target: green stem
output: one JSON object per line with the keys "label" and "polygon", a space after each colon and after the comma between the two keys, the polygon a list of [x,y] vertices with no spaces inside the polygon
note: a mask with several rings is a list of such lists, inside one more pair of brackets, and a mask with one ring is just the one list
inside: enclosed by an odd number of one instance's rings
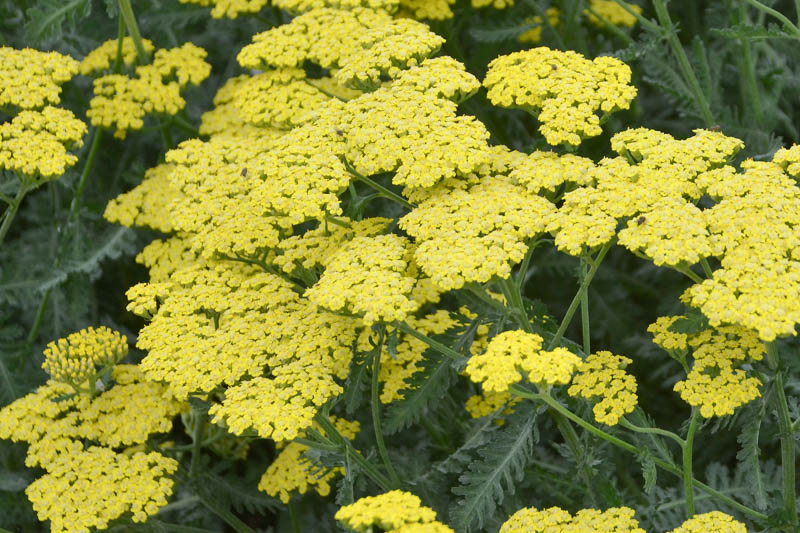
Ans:
{"label": "green stem", "polygon": [[693,408],[689,427],[686,439],[682,447],[682,455],[683,477],[687,514],[687,518],[690,519],[694,516],[695,512],[693,485],[693,473],[692,462],[693,444],[694,436],[698,426],[699,413],[697,409]]}
{"label": "green stem", "polygon": [[168,122],[165,122],[160,124],[159,128],[164,146],[166,151],[171,150],[174,146],[174,145]]}
{"label": "green stem", "polygon": [[551,413],[559,431],[567,443],[575,458],[576,464],[579,468],[593,507],[597,505],[592,483],[592,474],[589,465],[586,463],[584,451],[581,445],[577,434],[574,428],[562,414],[551,410]]}
{"label": "green stem", "polygon": [[300,528],[298,520],[294,506],[290,500],[287,504],[288,509],[293,533],[300,533]]}
{"label": "green stem", "polygon": [[[548,394],[533,393],[517,385],[513,385],[508,391],[525,398],[542,401],[577,424],[598,437],[612,444],[633,454],[641,454],[642,452],[639,448],[600,429],[571,412]],[[766,522],[769,517],[734,500],[730,497],[697,480],[693,480],[694,486],[736,509],[756,519]],[[683,473],[680,468],[659,458],[653,457],[654,463],[661,468],[679,477],[683,478]]]}
{"label": "green stem", "polygon": [[541,240],[535,241],[529,246],[525,256],[519,268],[515,281],[517,291],[521,292],[526,280],[527,271],[534,251],[541,241]]}
{"label": "green stem", "polygon": [[187,133],[192,138],[199,138],[200,134],[197,128],[196,128],[189,122],[180,116],[179,115],[171,116],[170,122]]}
{"label": "green stem", "polygon": [[[318,412],[314,419],[321,427],[327,436],[338,443],[337,451],[341,451],[346,447],[352,457],[372,480],[385,492],[392,490],[392,482],[384,476],[368,461],[363,456],[350,442],[350,441],[341,435],[325,414]],[[309,446],[316,447],[315,441],[306,441]]]}
{"label": "green stem", "polygon": [[8,232],[21,204],[29,189],[25,183],[21,179],[19,189],[11,204],[6,209],[3,214],[2,220],[2,224],[0,224],[0,244],[1,246]]}
{"label": "green stem", "polygon": [[603,246],[594,260],[591,264],[590,268],[582,282],[565,315],[554,336],[546,349],[551,350],[559,344],[583,297],[583,293],[587,291],[590,284],[605,256],[611,248],[613,240]]}
{"label": "green stem", "polygon": [[696,283],[702,283],[703,279],[698,275],[692,271],[687,267],[683,267],[675,266],[674,269],[679,272],[683,274]]}
{"label": "green stem", "polygon": [[382,328],[379,334],[379,339],[378,344],[374,350],[371,385],[371,408],[372,420],[379,454],[389,475],[394,488],[401,487],[401,482],[390,460],[382,432],[380,415],[379,384],[380,361],[382,349],[384,343],[385,329]]}
{"label": "green stem", "polygon": [[706,258],[701,258],[700,263],[705,274],[708,279],[709,277],[709,279],[713,277],[713,272]]}
{"label": "green stem", "polygon": [[206,414],[200,414],[195,422],[195,426],[192,435],[193,443],[190,467],[190,474],[192,478],[196,477],[198,472],[200,453],[202,445],[202,433],[205,428],[206,422]]}
{"label": "green stem", "polygon": [[9,205],[13,205],[14,200],[13,198],[1,192],[0,193],[0,201],[2,201]]}
{"label": "green stem", "polygon": [[343,220],[340,220],[331,215],[327,213],[325,215],[325,220],[335,225],[346,228],[352,229],[352,225],[348,222]]}
{"label": "green stem", "polygon": [[125,34],[125,25],[123,17],[119,17],[118,25],[118,29],[117,46],[115,58],[113,66],[113,73],[120,73],[123,63],[123,58],[122,54],[123,50],[123,42]]}
{"label": "green stem", "polygon": [[784,379],[776,343],[774,341],[766,344],[768,365],[775,373],[775,406],[779,421],[781,449],[781,463],[783,486],[783,495],[785,511],[790,520],[792,528],[787,530],[797,532],[800,528],[798,521],[798,513],[796,501],[796,480],[795,463],[796,459],[795,444],[787,401],[784,388]]}
{"label": "green stem", "polygon": [[648,30],[654,32],[658,34],[663,34],[662,28],[657,24],[651,21],[643,16],[638,12],[634,10],[630,7],[626,1],[622,0],[614,0],[617,4],[629,14],[636,18],[639,23]]}
{"label": "green stem", "polygon": [[684,441],[680,436],[670,431],[657,428],[643,427],[635,425],[623,417],[620,420],[620,425],[632,431],[645,434],[651,434],[663,436],[674,440],[679,446],[684,447]]}
{"label": "green stem", "polygon": [[708,100],[703,92],[695,73],[680,41],[666,6],[665,0],[653,0],[656,15],[664,32],[666,38],[675,55],[684,77],[688,84],[694,96],[695,102],[698,107],[706,127],[711,128],[715,123]]}
{"label": "green stem", "polygon": [[800,37],[800,29],[796,26],[784,15],[778,11],[775,10],[757,0],[744,0],[756,8],[767,14],[768,14],[779,20],[784,26],[784,30],[785,30],[791,33],[796,37]]}
{"label": "green stem", "polygon": [[509,279],[500,279],[499,283],[508,304],[511,308],[513,316],[520,326],[523,331],[530,333],[533,331],[529,319],[525,310],[519,287]]}
{"label": "green stem", "polygon": [[144,47],[142,39],[130,1],[131,0],[119,0],[119,5],[121,17],[123,18],[129,34],[134,42],[140,64],[145,64],[149,63],[149,56]]}
{"label": "green stem", "polygon": [[350,174],[363,183],[378,192],[382,196],[395,202],[409,209],[414,209],[416,206],[397,194],[368,177],[364,176],[357,171],[348,161],[343,159],[343,164]]}
{"label": "green stem", "polygon": [[[740,42],[742,49],[741,65],[740,70],[741,76],[745,79],[743,85],[746,89],[747,99],[752,106],[754,116],[758,125],[762,125],[763,121],[763,109],[760,97],[756,76],[751,45],[750,41],[746,38],[741,38]],[[740,3],[738,11],[738,24],[748,24],[747,10],[744,3]],[[733,13],[737,12],[731,9]]]}
{"label": "green stem", "polygon": [[70,211],[68,221],[69,226],[77,217],[85,188],[99,148],[102,137],[102,129],[98,128],[94,130],[94,134],[87,159],[81,174],[75,193],[71,202]]}
{"label": "green stem", "polygon": [[[591,353],[590,330],[589,307],[589,302],[588,289],[582,292],[580,305],[581,311],[582,338],[583,342],[583,348],[584,354],[588,355]],[[581,262],[579,266],[579,275],[581,284],[582,286],[586,275],[586,269],[587,263],[584,258],[581,258]]]}
{"label": "green stem", "polygon": [[430,338],[414,329],[404,322],[396,322],[392,325],[399,330],[410,335],[427,344],[432,348],[442,354],[455,360],[462,360],[464,356],[451,348],[446,346],[443,344]]}

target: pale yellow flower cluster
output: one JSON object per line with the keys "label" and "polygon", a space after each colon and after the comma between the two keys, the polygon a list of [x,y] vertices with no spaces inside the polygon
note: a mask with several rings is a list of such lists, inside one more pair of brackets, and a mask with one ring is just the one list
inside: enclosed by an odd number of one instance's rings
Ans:
{"label": "pale yellow flower cluster", "polygon": [[601,351],[590,355],[577,366],[577,371],[567,392],[572,396],[576,396],[591,400],[600,398],[593,408],[595,420],[608,425],[616,425],[621,417],[628,413],[632,412],[638,403],[636,378],[623,370],[633,361],[626,357],[613,354],[607,351]]}
{"label": "pale yellow flower cluster", "polygon": [[[137,130],[143,128],[145,116],[152,113],[174,115],[184,108],[186,103],[179,92],[189,84],[198,84],[210,75],[210,65],[205,61],[206,51],[190,43],[169,50],[163,49],[156,50],[152,64],[136,66],[136,77],[131,77],[121,74],[108,74],[94,80],[94,94],[87,115],[95,126],[115,129],[114,137],[125,138],[128,130]],[[107,43],[97,50],[105,50]]]}
{"label": "pale yellow flower cluster", "polygon": [[434,510],[421,504],[420,498],[413,494],[399,490],[394,490],[380,495],[361,498],[354,503],[340,508],[335,515],[336,520],[359,533],[365,533],[375,528],[379,528],[387,533],[453,533],[452,529],[436,520],[436,514]]}
{"label": "pale yellow flower cluster", "polygon": [[55,52],[43,52],[29,48],[20,50],[2,45],[0,49],[0,108],[35,109],[60,102],[61,85],[68,81],[79,72],[79,63],[71,57]]}
{"label": "pale yellow flower cluster", "polygon": [[194,4],[206,7],[212,7],[211,12],[211,16],[215,18],[220,18],[225,17],[235,19],[241,14],[246,14],[257,13],[263,8],[269,4],[271,0],[178,0],[182,3],[187,3]]}
{"label": "pale yellow flower cluster", "polygon": [[483,83],[488,91],[488,98],[496,106],[522,108],[538,116],[541,131],[549,145],[567,144],[577,146],[586,138],[602,134],[601,119],[596,113],[600,111],[606,116],[618,110],[628,109],[638,90],[630,84],[631,70],[627,65],[614,58],[604,56],[589,60],[575,52],[554,50],[544,47],[538,48],[517,52],[496,58],[489,64],[489,69]]}
{"label": "pale yellow flower cluster", "polygon": [[326,7],[343,10],[347,10],[359,8],[367,8],[375,10],[381,10],[393,13],[400,4],[400,0],[273,0],[273,5],[294,13],[302,13],[316,9]]}

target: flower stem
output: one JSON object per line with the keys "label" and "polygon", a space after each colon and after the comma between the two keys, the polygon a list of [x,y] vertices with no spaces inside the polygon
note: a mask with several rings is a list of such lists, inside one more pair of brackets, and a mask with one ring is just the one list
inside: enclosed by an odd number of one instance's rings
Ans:
{"label": "flower stem", "polygon": [[684,440],[676,434],[670,431],[657,428],[643,427],[635,425],[623,417],[620,420],[620,425],[632,431],[645,434],[651,434],[663,436],[673,440],[682,447],[684,446]]}
{"label": "flower stem", "polygon": [[[588,290],[582,291],[580,306],[581,310],[582,340],[583,340],[583,352],[588,356],[591,352],[590,332],[589,309],[589,303]],[[587,273],[587,263],[584,258],[581,258],[581,262],[579,266],[579,273],[581,285],[582,285]]]}
{"label": "flower stem", "polygon": [[677,35],[674,24],[670,16],[664,0],[653,0],[653,5],[664,35],[673,51],[677,60],[684,77],[689,86],[706,127],[712,127],[715,123],[708,100],[702,89],[694,71],[682,45]]}
{"label": "flower stem", "polygon": [[129,0],[119,0],[119,7],[121,16],[134,43],[139,61],[142,64],[147,64],[149,61],[149,56],[144,47],[141,36],[131,4]]}
{"label": "flower stem", "polygon": [[532,332],[530,321],[525,310],[519,287],[509,279],[500,279],[499,283],[508,305],[511,307],[512,313],[522,330],[528,333]]}
{"label": "flower stem", "polygon": [[400,487],[401,482],[390,460],[383,436],[381,426],[380,412],[379,383],[380,361],[382,350],[384,342],[385,330],[383,327],[379,334],[379,339],[378,344],[374,350],[371,381],[371,409],[373,425],[379,454],[390,477],[391,481],[395,488]]}
{"label": "flower stem", "polygon": [[1,246],[8,232],[21,204],[29,189],[24,181],[20,180],[20,186],[18,191],[11,204],[6,209],[3,214],[2,220],[2,224],[0,224],[0,244]]}
{"label": "flower stem", "polygon": [[81,174],[76,190],[71,203],[68,225],[74,222],[77,217],[83,194],[101,142],[103,129],[98,128],[94,130],[94,134],[87,159]]}
{"label": "flower stem", "polygon": [[546,349],[551,350],[559,344],[581,301],[583,295],[587,290],[602,261],[612,246],[613,240],[603,246],[594,260],[591,265],[568,309],[558,329]]}
{"label": "flower stem", "polygon": [[190,469],[190,474],[192,478],[197,477],[200,455],[200,451],[203,444],[202,441],[202,433],[205,428],[206,422],[206,414],[200,414],[195,422],[194,430],[192,436],[193,442]]}
{"label": "flower stem", "polygon": [[701,258],[700,263],[705,274],[708,279],[709,277],[709,279],[713,277],[713,272],[706,258]]}
{"label": "flower stem", "polygon": [[800,37],[800,29],[796,26],[783,14],[757,0],[744,0],[754,7],[765,13],[770,15],[777,19],[784,25],[783,29],[789,32],[795,37]]}
{"label": "flower stem", "polygon": [[694,436],[698,426],[699,413],[697,409],[693,408],[689,427],[686,439],[682,447],[683,479],[687,512],[687,516],[690,520],[694,516],[695,510],[693,488],[693,480],[692,457]]}
{"label": "flower stem", "polygon": [[404,322],[396,322],[392,325],[399,330],[410,335],[427,344],[432,348],[443,355],[455,360],[462,360],[464,356],[451,348],[430,338],[414,329]]}
{"label": "flower stem", "polygon": [[800,528],[798,521],[798,513],[796,501],[796,480],[795,463],[796,459],[795,444],[787,401],[784,388],[784,379],[776,343],[774,341],[766,344],[768,365],[775,373],[775,406],[779,422],[781,449],[781,463],[783,486],[783,495],[785,511],[790,520],[791,527],[786,530],[797,532]]}

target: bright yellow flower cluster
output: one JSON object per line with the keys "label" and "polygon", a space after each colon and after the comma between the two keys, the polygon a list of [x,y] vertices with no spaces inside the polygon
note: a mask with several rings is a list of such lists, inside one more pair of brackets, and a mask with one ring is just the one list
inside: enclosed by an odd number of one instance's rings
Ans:
{"label": "bright yellow flower cluster", "polygon": [[531,193],[537,193],[543,190],[554,192],[561,184],[567,183],[584,186],[593,184],[593,176],[592,172],[595,166],[592,160],[572,154],[565,154],[561,155],[554,152],[544,151],[535,151],[528,155],[523,157],[514,166],[508,176],[523,186]]}
{"label": "bright yellow flower cluster", "polygon": [[577,368],[577,372],[568,391],[569,395],[591,399],[600,398],[593,408],[595,419],[599,422],[609,425],[616,425],[622,416],[633,411],[639,400],[636,393],[637,387],[635,378],[623,369],[633,361],[629,358],[613,354],[607,351],[600,351],[587,357]]}
{"label": "bright yellow flower cluster", "polygon": [[71,384],[78,386],[97,373],[97,367],[103,368],[113,365],[126,356],[128,351],[127,340],[121,334],[106,327],[95,328],[90,327],[48,344],[44,351],[45,360],[42,367],[54,380]]}
{"label": "bright yellow flower cluster", "polygon": [[[118,43],[118,39],[112,39],[105,42],[85,56],[80,65],[80,73],[88,76],[99,72],[108,71],[112,67],[117,55]],[[132,67],[137,59],[137,51],[132,38],[127,36],[122,41],[121,55],[122,63],[128,67]],[[148,39],[142,39],[142,44],[144,49],[148,54],[152,54],[155,49],[153,43]]]}
{"label": "bright yellow flower cluster", "polygon": [[686,521],[680,526],[670,531],[669,533],[746,533],[747,529],[746,525],[719,511],[712,511],[702,514],[698,514]]}
{"label": "bright yellow flower cluster", "polygon": [[349,10],[359,8],[367,8],[375,10],[383,10],[392,13],[396,10],[401,0],[273,0],[273,5],[294,13],[303,13],[316,9],[325,7],[343,10]]}
{"label": "bright yellow flower cluster", "polygon": [[429,30],[425,24],[409,19],[398,19],[367,31],[356,38],[352,49],[339,63],[341,68],[335,73],[335,79],[342,85],[368,90],[377,87],[382,79],[393,79],[403,70],[417,65],[438,50],[445,39]]}
{"label": "bright yellow flower cluster", "polygon": [[103,216],[109,221],[129,227],[133,226],[148,227],[166,233],[171,232],[175,230],[173,223],[168,217],[164,216],[170,203],[178,198],[178,192],[172,187],[169,178],[175,167],[168,164],[161,164],[146,170],[141,184],[127,193],[122,194],[108,203]]}
{"label": "bright yellow flower cluster", "polygon": [[167,50],[161,49],[156,51],[153,62],[148,65],[141,65],[136,68],[136,77],[132,78],[121,74],[109,74],[96,79],[94,83],[94,96],[90,102],[90,109],[86,112],[93,125],[106,128],[115,127],[115,137],[125,138],[128,130],[137,130],[143,127],[145,115],[152,113],[175,115],[185,107],[186,102],[180,95],[180,91],[190,83],[197,84],[204,80],[210,73],[210,65],[205,62],[206,52],[190,42],[179,47]]}
{"label": "bright yellow flower cluster", "polygon": [[391,322],[403,319],[418,308],[418,304],[409,297],[416,281],[407,275],[411,254],[408,239],[391,234],[371,237],[355,237],[328,260],[326,268],[319,281],[304,294],[309,300],[334,312],[345,308],[351,312],[363,316],[364,323],[370,325],[377,321]]}
{"label": "bright yellow flower cluster", "polygon": [[640,528],[638,522],[634,517],[635,511],[627,507],[613,507],[603,511],[592,509],[585,509],[578,511],[573,517],[569,512],[557,507],[552,507],[540,511],[535,508],[523,508],[512,515],[500,528],[500,533],[645,533],[644,529]]}
{"label": "bright yellow flower cluster", "polygon": [[67,168],[77,163],[77,157],[66,150],[82,147],[83,143],[82,139],[87,131],[86,125],[75,117],[69,110],[49,106],[39,110],[23,110],[10,121],[0,124],[0,168],[25,175],[27,180],[37,183],[63,174]]}
{"label": "bright yellow flower cluster", "polygon": [[[294,442],[285,445],[276,458],[270,465],[260,480],[258,489],[274,497],[278,496],[283,503],[289,503],[293,491],[304,495],[311,487],[321,496],[328,496],[331,488],[330,483],[335,477],[344,473],[344,468],[338,467],[322,472],[317,472],[314,464],[303,455],[309,448],[305,445]],[[344,419],[333,417],[331,421],[342,436],[351,440],[355,438],[359,431],[361,425],[356,421],[349,421]],[[314,427],[323,433],[320,427]]]}
{"label": "bright yellow flower cluster", "polygon": [[781,148],[773,155],[773,162],[781,166],[787,174],[795,178],[800,177],[800,145],[796,144],[788,148]]}
{"label": "bright yellow flower cluster", "polygon": [[796,228],[800,226],[800,192],[794,180],[785,173],[784,168],[790,169],[786,152],[780,153],[780,163],[748,161],[742,163],[743,172],[739,173],[727,166],[698,177],[698,181],[707,186],[708,195],[717,200],[717,204],[705,211],[715,256],[720,258],[721,267],[714,272],[712,278],[689,288],[683,296],[684,301],[702,310],[713,327],[722,324],[737,324],[757,331],[763,341],[773,341],[777,336],[794,335],[796,324],[800,322],[800,236]]}
{"label": "bright yellow flower cluster", "polygon": [[488,90],[488,98],[495,105],[502,107],[518,107],[538,115],[541,132],[550,145],[568,144],[578,146],[584,138],[596,136],[602,133],[601,120],[596,113],[601,110],[606,116],[618,110],[628,108],[637,91],[630,83],[631,71],[627,65],[614,58],[603,56],[590,61],[579,54],[571,51],[560,51],[541,47],[497,57],[489,65],[489,69],[483,83]]}
{"label": "bright yellow flower cluster", "polygon": [[271,0],[178,0],[182,3],[187,3],[194,4],[206,7],[213,6],[211,12],[211,16],[215,18],[220,18],[225,17],[235,19],[242,13],[258,13],[261,9],[269,4]]}
{"label": "bright yellow flower cluster", "polygon": [[528,247],[526,241],[543,232],[556,207],[542,197],[531,194],[505,177],[486,177],[476,185],[466,190],[442,188],[431,193],[429,198],[400,220],[400,227],[416,239],[418,246],[415,253],[415,259],[425,273],[431,277],[435,284],[446,290],[460,288],[467,282],[487,282],[494,276],[508,278],[513,264],[521,261]]}
{"label": "bright yellow flower cluster", "polygon": [[29,48],[19,50],[3,45],[0,49],[0,108],[11,107],[22,109],[34,109],[60,102],[61,85],[69,80],[78,73],[79,63],[71,57],[55,52],[43,52]]}
{"label": "bright yellow flower cluster", "polygon": [[573,372],[581,362],[579,357],[563,348],[556,348],[551,351],[542,350],[543,339],[538,335],[518,330],[501,333],[490,340],[486,353],[469,358],[465,371],[472,381],[482,384],[484,390],[498,393],[507,391],[510,386],[519,382],[524,378],[541,387],[566,384],[570,382]]}
{"label": "bright yellow flower cluster", "polygon": [[418,19],[437,20],[443,20],[451,18],[455,15],[450,7],[457,0],[400,0],[400,14]]}
{"label": "bright yellow flower cluster", "polygon": [[[406,491],[395,490],[376,496],[370,496],[359,499],[354,503],[340,508],[334,517],[348,527],[360,533],[365,533],[375,528],[379,528],[387,533],[452,533],[452,529],[436,521],[436,514],[434,510],[421,504],[420,498]],[[420,528],[416,526],[428,526]]]}
{"label": "bright yellow flower cluster", "polygon": [[[519,36],[518,40],[523,43],[537,44],[541,41],[544,24],[543,17],[537,15],[525,19],[525,23],[534,26]],[[553,28],[557,28],[560,23],[560,11],[554,7],[549,7],[545,13],[549,23]]]}
{"label": "bright yellow flower cluster", "polygon": [[[474,395],[467,399],[465,408],[472,418],[479,418],[490,415],[497,411],[501,407],[506,407],[503,412],[505,416],[513,411],[512,406],[521,401],[523,399],[508,392],[485,391],[481,394]],[[499,423],[503,423],[503,420],[498,420]]]}
{"label": "bright yellow flower cluster", "polygon": [[675,384],[674,390],[680,393],[681,398],[692,406],[700,408],[700,414],[706,418],[733,414],[736,408],[760,396],[760,379],[747,375],[747,371],[740,367],[747,362],[761,360],[766,349],[755,331],[738,326],[721,326],[691,334],[674,333],[668,328],[682,316],[660,318],[647,329],[654,333],[654,342],[665,348],[680,361],[685,361],[690,349],[694,362],[685,379]]}
{"label": "bright yellow flower cluster", "polygon": [[471,97],[480,87],[480,81],[465,70],[465,66],[460,62],[449,56],[441,56],[436,58],[426,59],[417,66],[412,67],[399,73],[393,82],[393,86],[404,86],[409,87],[419,92],[430,93],[439,98],[445,98],[459,103]]}
{"label": "bright yellow flower cluster", "polygon": [[107,448],[93,446],[88,449],[63,455],[50,465],[46,474],[29,485],[26,492],[40,520],[50,520],[52,533],[77,533],[87,531],[91,528],[105,529],[110,521],[130,512],[133,522],[143,522],[167,503],[167,497],[172,494],[173,479],[168,476],[177,470],[178,462],[154,452],[146,454],[140,452],[127,456]]}
{"label": "bright yellow flower cluster", "polygon": [[471,6],[474,8],[492,7],[496,9],[504,9],[508,7],[512,7],[514,4],[514,0],[471,0]]}
{"label": "bright yellow flower cluster", "polygon": [[[614,25],[629,28],[634,26],[637,22],[637,18],[622,7],[614,0],[590,0],[589,7],[583,12],[587,17],[589,22],[601,28],[605,27],[604,19]],[[632,11],[641,14],[642,11],[640,6],[625,2]],[[602,19],[596,16],[599,15]]]}

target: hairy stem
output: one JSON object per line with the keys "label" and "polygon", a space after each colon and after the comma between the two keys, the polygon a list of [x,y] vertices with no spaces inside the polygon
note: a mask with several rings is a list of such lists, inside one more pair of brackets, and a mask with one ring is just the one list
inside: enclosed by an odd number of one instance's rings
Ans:
{"label": "hairy stem", "polygon": [[[583,348],[584,354],[589,355],[591,352],[590,329],[589,310],[589,302],[588,289],[582,292],[580,305],[581,311],[582,338],[583,342]],[[584,258],[581,258],[581,262],[579,266],[579,273],[581,285],[582,285],[587,273],[587,263]]]}
{"label": "hairy stem", "polygon": [[689,519],[693,517],[695,513],[693,486],[693,473],[692,462],[693,444],[694,436],[698,426],[699,413],[697,409],[693,408],[689,427],[686,439],[682,447],[682,456],[683,476],[687,515]]}
{"label": "hairy stem", "polygon": [[378,450],[385,467],[395,488],[401,486],[400,480],[390,460],[383,436],[381,426],[380,409],[379,386],[380,359],[384,342],[385,330],[381,328],[378,344],[374,350],[371,385],[371,411],[373,424]]}
{"label": "hairy stem", "polygon": [[149,61],[149,56],[144,47],[136,19],[131,5],[130,0],[119,0],[119,7],[121,16],[134,43],[140,64],[147,64]]}
{"label": "hairy stem", "polygon": [[2,220],[2,224],[0,224],[0,244],[1,246],[8,232],[21,204],[29,189],[24,181],[20,181],[20,186],[18,191],[11,204],[6,209],[3,214]]}

